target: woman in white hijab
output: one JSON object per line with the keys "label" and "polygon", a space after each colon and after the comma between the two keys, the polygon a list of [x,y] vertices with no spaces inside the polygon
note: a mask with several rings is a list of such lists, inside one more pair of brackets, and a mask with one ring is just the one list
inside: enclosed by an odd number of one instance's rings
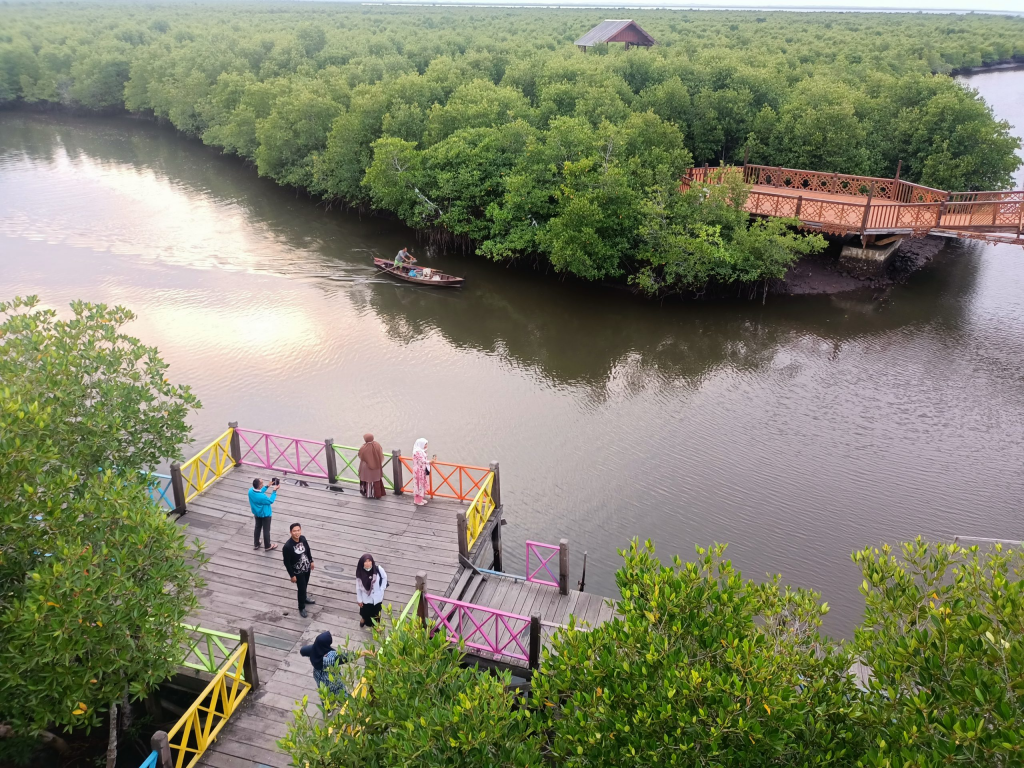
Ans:
{"label": "woman in white hijab", "polygon": [[428,443],[425,438],[419,438],[415,443],[412,456],[413,469],[414,503],[421,506],[426,504],[426,497],[429,488],[430,462],[426,453]]}

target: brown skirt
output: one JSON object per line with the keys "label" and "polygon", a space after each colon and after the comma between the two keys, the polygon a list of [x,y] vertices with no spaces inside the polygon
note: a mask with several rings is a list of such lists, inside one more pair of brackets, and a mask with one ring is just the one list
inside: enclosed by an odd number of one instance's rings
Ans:
{"label": "brown skirt", "polygon": [[385,496],[385,488],[382,480],[378,480],[373,482],[360,481],[360,492],[363,496],[376,499]]}

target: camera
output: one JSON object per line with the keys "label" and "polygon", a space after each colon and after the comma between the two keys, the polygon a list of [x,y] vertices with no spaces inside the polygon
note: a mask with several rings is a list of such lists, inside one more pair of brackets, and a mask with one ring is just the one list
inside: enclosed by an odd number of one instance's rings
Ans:
{"label": "camera", "polygon": [[280,486],[280,479],[275,477],[271,481],[271,485],[274,486]]}

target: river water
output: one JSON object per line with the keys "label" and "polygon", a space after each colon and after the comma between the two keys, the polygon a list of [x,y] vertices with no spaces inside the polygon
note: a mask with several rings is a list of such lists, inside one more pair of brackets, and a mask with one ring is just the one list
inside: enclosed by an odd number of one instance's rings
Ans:
{"label": "river water", "polygon": [[[523,541],[570,539],[573,581],[588,550],[587,590],[614,596],[618,549],[634,536],[655,539],[660,554],[690,556],[695,543],[729,542],[731,558],[752,578],[779,571],[790,584],[816,588],[832,606],[827,630],[847,637],[863,611],[850,554],[856,548],[915,536],[1024,538],[1024,386],[1024,249],[958,242],[888,296],[770,297],[768,302],[650,303],[601,288],[580,287],[454,254],[437,254],[428,264],[467,277],[465,290],[446,292],[393,283],[374,274],[370,255],[392,255],[413,236],[391,221],[328,210],[269,183],[243,164],[148,122],[0,113],[0,297],[38,293],[48,306],[65,308],[73,298],[125,304],[140,315],[132,332],[161,350],[176,381],[190,383],[205,406],[193,419],[197,441],[205,444],[234,419],[251,428],[354,445],[370,429],[386,447],[409,453],[416,437],[425,436],[439,459],[474,464],[501,461],[507,571],[523,572]],[[996,71],[970,78],[1000,114],[1024,132],[1024,71]]]}

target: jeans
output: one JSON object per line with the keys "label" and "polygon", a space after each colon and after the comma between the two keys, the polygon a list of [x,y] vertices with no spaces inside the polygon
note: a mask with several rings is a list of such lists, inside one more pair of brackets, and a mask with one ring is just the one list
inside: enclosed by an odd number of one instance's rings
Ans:
{"label": "jeans", "polygon": [[271,516],[265,517],[254,517],[255,522],[254,537],[254,547],[258,548],[260,545],[261,530],[263,534],[264,545],[266,549],[270,549],[271,545],[270,536]]}
{"label": "jeans", "polygon": [[310,571],[296,574],[296,583],[298,590],[298,607],[300,611],[304,609],[306,605],[307,591],[307,587],[310,577]]}

